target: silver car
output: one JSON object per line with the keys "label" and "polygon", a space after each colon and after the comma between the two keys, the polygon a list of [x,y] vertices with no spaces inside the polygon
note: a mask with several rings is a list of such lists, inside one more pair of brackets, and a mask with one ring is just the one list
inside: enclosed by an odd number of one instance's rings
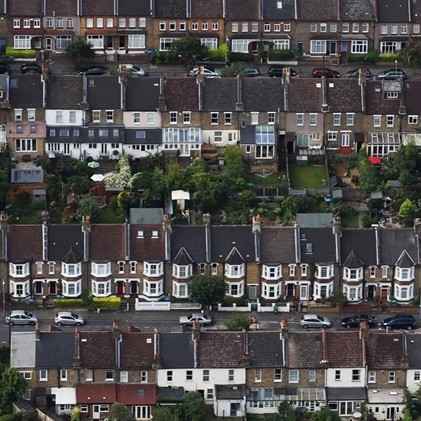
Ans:
{"label": "silver car", "polygon": [[63,311],[57,313],[54,320],[56,325],[60,326],[63,325],[73,325],[77,326],[84,325],[85,321],[82,317],[76,314],[69,311]]}
{"label": "silver car", "polygon": [[193,323],[197,321],[198,322],[203,326],[210,325],[212,322],[212,318],[209,316],[205,315],[201,313],[194,313],[187,316],[181,316],[179,320],[180,325],[193,325]]}
{"label": "silver car", "polygon": [[315,314],[306,314],[301,317],[300,324],[303,328],[307,329],[308,328],[327,328],[331,327],[331,323],[329,319]]}
{"label": "silver car", "polygon": [[37,318],[31,313],[25,310],[13,310],[8,313],[7,314],[5,318],[6,323],[12,326],[15,325],[35,325],[37,322]]}

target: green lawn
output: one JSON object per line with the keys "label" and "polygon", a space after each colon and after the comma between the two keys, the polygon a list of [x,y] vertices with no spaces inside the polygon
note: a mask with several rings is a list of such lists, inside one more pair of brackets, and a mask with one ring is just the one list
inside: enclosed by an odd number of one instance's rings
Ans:
{"label": "green lawn", "polygon": [[325,167],[321,165],[312,165],[304,166],[290,165],[289,170],[290,182],[291,188],[322,188],[327,186],[327,175],[325,171]]}
{"label": "green lawn", "polygon": [[286,185],[286,177],[284,173],[275,173],[268,175],[263,177],[263,176],[258,174],[254,174],[251,176],[251,180],[255,186],[264,187],[280,187],[284,185]]}

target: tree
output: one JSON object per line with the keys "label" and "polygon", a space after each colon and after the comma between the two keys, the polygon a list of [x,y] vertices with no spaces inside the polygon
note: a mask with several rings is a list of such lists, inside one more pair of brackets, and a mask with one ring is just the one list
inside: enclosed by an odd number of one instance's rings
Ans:
{"label": "tree", "polygon": [[185,395],[184,400],[184,410],[187,420],[192,421],[201,421],[205,419],[206,411],[206,405],[204,400],[201,394],[197,392],[190,392]]}
{"label": "tree", "polygon": [[78,65],[80,64],[81,58],[91,58],[95,57],[95,52],[92,48],[92,44],[88,43],[81,38],[77,38],[72,41],[67,43],[64,51],[66,55],[75,58]]}
{"label": "tree", "polygon": [[129,411],[127,407],[123,404],[116,402],[111,405],[111,406],[108,418],[111,421],[135,421],[135,417],[133,413]]}
{"label": "tree", "polygon": [[0,374],[0,407],[4,410],[9,410],[12,403],[22,396],[26,392],[27,384],[21,373],[14,368],[10,367],[4,367]]}
{"label": "tree", "polygon": [[235,314],[229,319],[225,322],[225,324],[226,328],[230,331],[236,331],[249,330],[250,328],[250,320],[248,316],[243,314]]}
{"label": "tree", "polygon": [[406,199],[401,205],[399,209],[398,216],[401,221],[407,226],[411,226],[415,217],[416,217],[417,212],[417,208],[416,204],[409,199]]}
{"label": "tree", "polygon": [[226,291],[226,283],[222,277],[214,276],[209,277],[201,275],[194,275],[189,284],[190,298],[194,301],[199,303],[204,306],[210,307],[216,304],[222,300],[225,295]]}
{"label": "tree", "polygon": [[247,174],[245,165],[242,154],[241,149],[237,147],[230,146],[225,148],[223,154],[225,162],[226,167],[226,171],[225,178],[227,186],[232,187],[236,189],[243,190],[247,188],[246,177]]}
{"label": "tree", "polygon": [[181,421],[180,418],[177,413],[172,410],[175,407],[162,406],[161,407],[157,407],[152,411],[153,419],[155,421]]}
{"label": "tree", "polygon": [[99,213],[99,207],[96,199],[92,196],[88,194],[89,195],[84,195],[81,199],[80,203],[80,207],[77,210],[76,214],[79,219],[80,219],[84,216],[90,216],[91,220],[92,221],[93,221],[98,217]]}
{"label": "tree", "polygon": [[311,417],[311,421],[341,421],[341,419],[338,414],[333,413],[330,409],[326,408],[322,408],[321,410],[316,412],[312,413]]}
{"label": "tree", "polygon": [[200,38],[193,36],[187,36],[172,42],[171,48],[180,58],[186,62],[189,67],[195,64],[197,60],[202,58],[207,57],[208,52],[208,48],[202,44]]}
{"label": "tree", "polygon": [[412,66],[417,66],[421,64],[421,43],[419,40],[413,39],[408,42],[408,43],[406,47],[399,52],[399,55],[403,61],[408,63]]}

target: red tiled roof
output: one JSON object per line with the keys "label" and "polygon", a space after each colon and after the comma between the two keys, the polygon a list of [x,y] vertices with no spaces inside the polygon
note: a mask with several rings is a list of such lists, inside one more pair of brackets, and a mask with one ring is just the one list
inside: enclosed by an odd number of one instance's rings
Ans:
{"label": "red tiled roof", "polygon": [[98,260],[117,261],[126,259],[125,238],[125,224],[92,224],[90,236],[90,258],[93,260]]}
{"label": "red tiled roof", "polygon": [[156,404],[156,385],[148,384],[117,384],[117,402],[126,405],[152,405]]}
{"label": "red tiled roof", "polygon": [[154,333],[135,332],[131,333],[123,332],[122,337],[120,354],[121,358],[121,369],[140,368],[151,368],[154,356]]}
{"label": "red tiled roof", "polygon": [[76,384],[76,400],[77,404],[91,404],[98,403],[111,404],[117,401],[117,389],[115,383],[101,384],[96,383],[94,384]]}

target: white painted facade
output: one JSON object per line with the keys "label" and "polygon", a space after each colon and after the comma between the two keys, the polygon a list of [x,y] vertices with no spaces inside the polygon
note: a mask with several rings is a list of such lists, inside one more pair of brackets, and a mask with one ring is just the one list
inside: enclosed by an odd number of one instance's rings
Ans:
{"label": "white painted facade", "polygon": [[366,379],[367,375],[365,366],[360,368],[328,368],[326,371],[326,387],[337,387],[335,388],[345,387],[349,388],[350,387],[360,388],[365,387],[366,383]]}
{"label": "white painted facade", "polygon": [[420,387],[421,385],[421,368],[419,369],[408,369],[406,373],[406,386],[408,390],[411,394],[415,394]]}
{"label": "white painted facade", "polygon": [[61,109],[57,110],[53,109],[46,109],[45,112],[46,126],[81,126],[84,124],[85,116],[85,112],[81,110],[71,110]]}
{"label": "white painted facade", "polygon": [[51,394],[55,396],[56,414],[61,415],[65,414],[70,415],[73,408],[76,404],[76,389],[72,387],[62,387],[58,388],[51,388]]}

